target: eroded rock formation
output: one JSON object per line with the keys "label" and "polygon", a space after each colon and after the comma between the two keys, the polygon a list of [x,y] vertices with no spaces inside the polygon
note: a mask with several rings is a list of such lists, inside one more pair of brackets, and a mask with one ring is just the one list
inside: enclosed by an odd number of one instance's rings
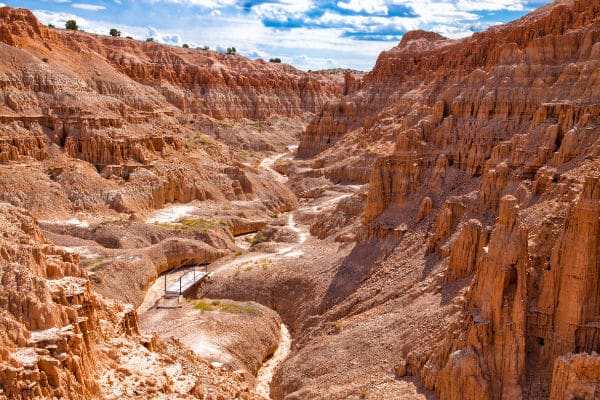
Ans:
{"label": "eroded rock formation", "polygon": [[[358,89],[318,113],[303,135],[299,153],[314,157],[313,168],[328,172],[327,165],[336,164],[337,180],[351,179],[343,170],[359,156],[372,167],[359,248],[389,255],[358,283],[354,294],[340,300],[328,318],[339,318],[347,311],[353,326],[376,324],[375,309],[381,310],[399,297],[402,308],[412,310],[411,315],[387,313],[397,328],[399,345],[383,334],[371,345],[401,349],[401,354],[385,353],[386,361],[393,359],[401,371],[418,375],[422,384],[442,399],[502,399],[597,398],[598,304],[599,238],[598,181],[600,172],[600,94],[597,90],[600,66],[600,1],[556,1],[514,22],[456,41],[426,32],[408,33],[397,47],[381,54],[374,69],[362,78]],[[406,328],[414,325],[422,336],[432,335],[436,344],[427,342],[415,349]],[[344,261],[342,268],[359,264],[358,250]],[[282,374],[281,383],[297,390],[298,382]],[[435,323],[426,315],[435,311],[444,315]],[[401,293],[412,278],[411,295]],[[306,349],[320,342],[307,339]],[[294,366],[305,360],[300,351]],[[390,251],[390,240],[397,246]],[[402,284],[393,277],[402,276]]]}
{"label": "eroded rock formation", "polygon": [[[24,165],[39,171],[32,185],[6,178],[0,179],[3,200],[29,209],[39,216],[47,213],[30,199],[42,196],[36,188],[57,185],[61,189],[49,196],[57,211],[67,214],[75,212],[105,212],[107,207],[119,213],[144,212],[171,202],[212,199],[244,200],[263,199],[275,210],[293,208],[294,198],[290,191],[278,183],[256,183],[256,171],[244,164],[244,158],[216,139],[225,130],[244,131],[269,132],[263,137],[271,137],[281,129],[273,124],[273,119],[287,119],[291,132],[304,124],[304,120],[344,91],[343,77],[314,73],[305,73],[287,65],[248,60],[242,57],[197,49],[180,49],[153,43],[48,28],[40,24],[29,10],[1,7],[0,12],[0,93],[0,173],[4,177],[14,165]],[[79,179],[64,173],[73,168],[88,179]],[[272,146],[267,138],[264,147],[274,151]],[[282,135],[292,141],[292,132]]]}
{"label": "eroded rock formation", "polygon": [[[41,233],[36,222],[26,211],[0,202],[0,253],[2,289],[0,299],[2,331],[0,335],[0,386],[4,398],[13,399],[63,397],[76,399],[151,396],[157,398],[176,396],[195,398],[208,389],[226,398],[240,397],[251,400],[254,396],[239,376],[213,370],[207,363],[193,356],[177,342],[162,342],[155,337],[140,334],[136,312],[132,307],[104,299],[94,293],[87,273],[78,267],[79,257],[50,244]],[[175,383],[189,380],[189,384],[182,385]]]}

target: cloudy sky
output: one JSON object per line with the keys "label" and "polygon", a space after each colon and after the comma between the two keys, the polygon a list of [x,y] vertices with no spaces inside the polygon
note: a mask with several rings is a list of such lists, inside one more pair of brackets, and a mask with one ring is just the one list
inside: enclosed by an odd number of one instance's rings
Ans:
{"label": "cloudy sky", "polygon": [[143,40],[149,37],[163,43],[180,46],[185,42],[194,47],[207,45],[212,49],[222,49],[233,46],[243,55],[253,58],[279,57],[284,61],[304,70],[340,67],[370,70],[380,52],[396,45],[406,31],[417,29],[431,30],[452,38],[468,36],[492,25],[513,20],[550,1],[548,0],[241,0],[1,0],[0,4],[31,9],[42,23],[63,27],[67,19],[75,19],[80,27],[86,31],[105,34],[113,27],[119,29],[123,35]]}

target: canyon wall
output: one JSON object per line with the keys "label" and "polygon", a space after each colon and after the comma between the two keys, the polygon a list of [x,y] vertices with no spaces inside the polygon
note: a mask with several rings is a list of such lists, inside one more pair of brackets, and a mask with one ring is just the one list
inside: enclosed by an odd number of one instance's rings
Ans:
{"label": "canyon wall", "polygon": [[[363,156],[371,168],[366,206],[363,215],[362,246],[377,246],[377,240],[395,238],[397,247],[388,259],[410,247],[395,267],[406,272],[409,265],[424,268],[420,283],[437,282],[421,296],[441,294],[440,307],[448,303],[450,294],[457,306],[448,326],[432,325],[421,334],[442,338],[439,344],[427,343],[417,358],[406,357],[407,368],[441,399],[535,399],[598,398],[598,341],[600,248],[598,183],[600,176],[600,1],[563,0],[554,2],[514,22],[492,28],[462,40],[449,40],[439,35],[420,31],[406,34],[398,46],[381,54],[374,69],[362,78],[359,87],[336,103],[330,103],[315,117],[301,138],[299,155],[314,158],[313,165],[326,170],[328,163],[352,165],[343,158]],[[390,285],[391,261],[382,262],[365,282],[383,279],[381,284]],[[419,323],[430,309],[422,308],[398,323],[402,326]],[[353,179],[338,166],[337,180]],[[338,305],[353,310],[360,307],[349,300]],[[410,299],[403,307],[413,307],[417,300]]]}
{"label": "canyon wall", "polygon": [[[1,7],[0,12],[0,159],[0,199],[31,210],[38,216],[49,216],[42,203],[55,204],[54,212],[69,215],[77,212],[126,213],[146,212],[170,202],[213,199],[238,200],[262,199],[273,209],[284,210],[295,206],[294,195],[278,182],[260,182],[255,171],[240,153],[248,131],[261,139],[265,149],[276,150],[271,142],[292,141],[294,131],[305,123],[306,117],[343,93],[344,84],[340,76],[299,71],[288,65],[253,61],[240,56],[198,49],[186,49],[122,38],[49,28],[40,24],[29,10]],[[223,131],[233,131],[235,138],[225,144],[217,139]],[[280,133],[279,119],[287,121],[289,132]],[[19,179],[21,167],[26,169],[26,176]],[[35,198],[46,198],[40,204]],[[232,150],[230,143],[240,146]]]}

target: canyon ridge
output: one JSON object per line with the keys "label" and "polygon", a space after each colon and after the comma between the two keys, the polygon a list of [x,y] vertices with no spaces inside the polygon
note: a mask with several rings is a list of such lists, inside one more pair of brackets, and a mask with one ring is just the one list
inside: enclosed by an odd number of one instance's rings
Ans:
{"label": "canyon ridge", "polygon": [[406,33],[398,45],[380,54],[372,71],[300,71],[291,66],[202,49],[184,48],[43,26],[28,9],[0,8],[0,399],[338,399],[543,400],[600,399],[600,0],[557,0],[515,21],[455,41],[425,30]]}

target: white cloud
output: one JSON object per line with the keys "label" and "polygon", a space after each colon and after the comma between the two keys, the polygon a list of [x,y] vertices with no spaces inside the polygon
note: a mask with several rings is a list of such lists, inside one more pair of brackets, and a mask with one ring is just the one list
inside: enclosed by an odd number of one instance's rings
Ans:
{"label": "white cloud", "polygon": [[[551,0],[337,0],[333,2],[318,0],[269,0],[251,1],[250,13],[240,0],[138,0],[145,6],[124,24],[111,23],[107,16],[105,21],[86,19],[68,12],[34,11],[42,22],[62,27],[67,19],[75,19],[80,27],[89,32],[107,34],[111,27],[121,31],[123,36],[131,36],[142,41],[151,36],[158,42],[178,46],[187,42],[191,47],[208,45],[214,50],[235,46],[239,54],[266,59],[277,57],[302,69],[317,69],[335,66],[369,70],[380,52],[397,44],[403,32],[418,29],[432,30],[451,38],[464,37],[493,24],[515,11],[524,13],[528,8]],[[173,16],[182,15],[177,24],[160,17],[163,10]],[[122,2],[121,7],[109,7],[111,11],[119,12],[129,6],[129,2]],[[94,0],[72,0],[93,6]],[[123,0],[111,0],[102,4],[119,3]],[[56,2],[69,0],[46,0]],[[70,5],[62,9],[68,11]]]}
{"label": "white cloud", "polygon": [[1,3],[0,2],[0,7],[5,7],[6,5],[7,4]]}
{"label": "white cloud", "polygon": [[524,4],[527,1],[519,0],[458,0],[456,6],[459,10],[464,11],[496,11],[503,10],[516,11],[520,11],[525,9]]}
{"label": "white cloud", "polygon": [[235,0],[149,0],[150,2],[155,3],[169,3],[200,7],[210,9],[215,9],[222,8],[235,5],[238,2]]}
{"label": "white cloud", "polygon": [[98,11],[106,9],[106,7],[101,5],[97,5],[85,3],[76,3],[72,4],[72,8],[80,9],[88,11]]}
{"label": "white cloud", "polygon": [[340,1],[337,4],[338,7],[356,12],[363,12],[371,14],[380,13],[386,14],[388,10],[387,6],[383,0],[349,0],[347,3]]}
{"label": "white cloud", "polygon": [[157,29],[153,27],[147,27],[147,37],[151,37],[156,41],[160,43],[178,46],[182,45],[184,43],[180,35],[175,33],[162,32]]}

